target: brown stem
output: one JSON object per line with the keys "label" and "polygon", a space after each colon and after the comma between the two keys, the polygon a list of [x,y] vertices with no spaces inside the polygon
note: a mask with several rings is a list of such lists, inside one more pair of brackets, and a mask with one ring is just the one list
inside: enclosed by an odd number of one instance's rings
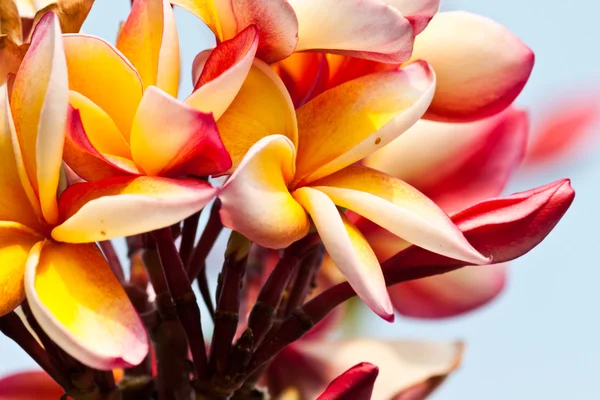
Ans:
{"label": "brown stem", "polygon": [[125,282],[125,277],[122,265],[120,261],[111,240],[99,242],[99,245],[108,263],[116,278],[121,282]]}
{"label": "brown stem", "polygon": [[207,359],[204,339],[201,324],[201,316],[191,284],[172,237],[170,229],[164,228],[152,233],[157,246],[163,271],[165,275],[169,291],[176,307],[178,317],[186,333],[192,355],[197,377],[205,377],[207,372]]}
{"label": "brown stem", "polygon": [[225,384],[223,381],[227,372],[229,357],[233,339],[236,331],[239,318],[240,296],[240,291],[245,270],[250,243],[246,238],[236,232],[232,232],[228,245],[222,272],[222,282],[219,294],[215,316],[215,323],[210,351],[209,366],[210,374],[214,374],[214,381],[221,385]]}
{"label": "brown stem", "polygon": [[198,225],[201,211],[199,211],[184,220],[183,224],[182,235],[181,243],[179,252],[181,258],[184,265],[188,265],[194,247]]}
{"label": "brown stem", "polygon": [[66,372],[54,364],[48,354],[29,331],[16,313],[12,312],[0,317],[0,331],[6,336],[14,341],[46,372],[60,385],[67,390],[70,385]]}
{"label": "brown stem", "polygon": [[219,214],[220,206],[221,204],[219,199],[216,199],[211,209],[207,224],[187,265],[187,270],[189,279],[192,280],[196,278],[200,271],[204,269],[206,258],[213,247],[219,235],[223,228]]}
{"label": "brown stem", "polygon": [[313,287],[313,284],[316,274],[321,266],[324,255],[324,250],[323,246],[317,246],[307,257],[303,259],[293,285],[285,310],[284,317],[288,316],[302,305]]}

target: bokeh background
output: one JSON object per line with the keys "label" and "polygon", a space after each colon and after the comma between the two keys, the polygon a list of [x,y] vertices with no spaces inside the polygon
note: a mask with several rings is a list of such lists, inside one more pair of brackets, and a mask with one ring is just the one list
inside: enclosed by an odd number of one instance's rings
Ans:
{"label": "bokeh background", "polygon": [[[598,199],[600,195],[600,147],[595,139],[600,136],[600,126],[596,125],[571,157],[556,160],[542,168],[521,171],[506,192],[525,190],[564,177],[570,177],[577,194],[574,204],[560,224],[539,247],[511,265],[509,281],[505,292],[490,305],[462,317],[439,321],[425,321],[397,318],[395,324],[388,324],[366,310],[362,311],[360,322],[350,327],[355,335],[391,338],[462,339],[467,342],[467,351],[462,367],[431,398],[435,400],[456,399],[600,399],[597,362],[600,357],[600,325],[597,308],[600,304],[600,266],[596,257],[600,246]],[[442,10],[465,10],[487,16],[506,26],[532,48],[536,55],[536,64],[531,79],[516,103],[530,110],[534,128],[552,113],[569,106],[575,98],[600,99],[600,25],[597,20],[600,3],[594,0],[572,0],[568,2],[556,0],[445,0]],[[214,44],[211,34],[198,20],[181,10],[177,10],[182,56],[182,94],[191,92],[191,64],[196,53]],[[129,8],[129,0],[98,0],[83,28],[85,32],[103,37],[114,42],[119,22],[126,18]],[[0,336],[0,375],[35,367],[35,363],[10,340]],[[222,239],[210,256],[219,266],[224,243]]]}

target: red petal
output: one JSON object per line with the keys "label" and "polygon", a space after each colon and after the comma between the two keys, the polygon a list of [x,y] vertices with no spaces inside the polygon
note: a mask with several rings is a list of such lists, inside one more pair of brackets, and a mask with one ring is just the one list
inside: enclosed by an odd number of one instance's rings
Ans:
{"label": "red petal", "polygon": [[0,381],[0,399],[5,400],[29,400],[33,399],[42,400],[55,400],[61,398],[65,391],[48,375],[42,371],[28,371],[4,377]]}
{"label": "red petal", "polygon": [[316,400],[370,400],[373,389],[379,370],[375,365],[369,363],[363,362],[352,367],[332,381],[326,389]]}

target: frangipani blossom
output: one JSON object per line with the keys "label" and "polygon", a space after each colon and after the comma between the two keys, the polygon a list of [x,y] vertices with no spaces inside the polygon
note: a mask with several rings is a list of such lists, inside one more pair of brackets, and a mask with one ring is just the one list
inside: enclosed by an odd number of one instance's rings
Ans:
{"label": "frangipani blossom", "polygon": [[[310,399],[317,398],[320,393],[324,391],[330,382],[350,368],[360,363],[368,363],[378,367],[378,374],[374,384],[371,399],[389,400],[408,398],[424,398],[437,388],[446,377],[460,366],[464,344],[456,342],[384,341],[365,339],[352,339],[337,341],[300,341],[281,352],[272,363],[267,373],[267,384],[272,394],[279,398],[287,400],[286,396],[278,397],[288,389],[293,388],[298,392],[298,396],[289,399]],[[420,394],[414,397],[408,396],[409,392],[413,395]]]}
{"label": "frangipani blossom", "polygon": [[[273,135],[262,138],[253,146],[223,188],[221,214],[224,225],[241,233],[260,245],[271,248],[284,248],[308,234],[312,220],[329,254],[362,299],[378,314],[389,319],[393,316],[378,262],[368,243],[352,223],[337,207],[349,209],[377,223],[401,237],[419,246],[476,264],[490,261],[475,251],[441,210],[432,202],[416,190],[402,181],[371,169],[353,164],[391,141],[417,121],[428,106],[435,87],[435,79],[427,63],[420,62],[403,69],[373,74],[351,81],[325,92],[297,110],[298,134],[293,129],[291,136]],[[236,134],[240,131],[221,130],[221,135]],[[237,124],[242,127],[242,114]]]}
{"label": "frangipani blossom", "polygon": [[412,49],[414,36],[422,31],[439,7],[439,0],[343,0],[208,0],[170,0],[173,4],[186,9],[204,21],[213,32],[219,42],[232,38],[250,25],[256,25],[260,33],[260,39],[257,56],[264,61],[270,63],[286,58],[296,51],[320,51],[347,55],[379,61],[400,63],[409,60]]}
{"label": "frangipani blossom", "polygon": [[468,122],[491,116],[507,108],[522,90],[532,71],[534,60],[532,51],[506,28],[488,18],[465,12],[441,12],[436,15],[422,32],[416,36],[410,62],[403,64],[388,64],[332,54],[297,53],[275,65],[297,107],[326,89],[367,74],[399,68],[417,60],[425,60],[431,65],[437,77],[436,93],[424,118],[442,121],[457,122]]}
{"label": "frangipani blossom", "polygon": [[136,312],[97,246],[93,243],[75,244],[70,240],[58,241],[54,234],[65,221],[57,197],[61,172],[64,134],[68,103],[67,71],[60,28],[56,17],[51,12],[41,19],[34,33],[32,43],[14,79],[10,101],[6,86],[2,86],[0,132],[0,148],[2,164],[0,185],[4,194],[0,214],[0,256],[2,260],[0,316],[10,312],[26,298],[35,318],[50,338],[68,353],[85,364],[101,369],[136,365],[146,356],[148,345],[145,330]]}
{"label": "frangipani blossom", "polygon": [[231,160],[222,143],[213,117],[177,100],[179,77],[179,55],[177,34],[171,6],[165,0],[138,0],[135,4],[117,39],[117,49],[100,38],[80,34],[63,36],[69,80],[69,99],[70,105],[64,155],[65,161],[77,175],[89,182],[72,185],[63,193],[60,211],[68,220],[53,232],[54,238],[61,240],[94,241],[142,233],[174,224],[203,208],[216,195],[216,190],[203,180],[183,177],[188,176],[204,177],[225,171],[231,167]]}

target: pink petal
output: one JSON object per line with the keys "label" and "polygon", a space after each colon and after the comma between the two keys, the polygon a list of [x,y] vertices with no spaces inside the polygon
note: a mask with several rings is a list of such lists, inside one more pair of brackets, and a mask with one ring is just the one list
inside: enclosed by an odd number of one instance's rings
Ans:
{"label": "pink petal", "polygon": [[343,373],[332,381],[322,394],[316,400],[370,400],[375,382],[378,374],[378,369],[375,365],[368,363],[359,363]]}
{"label": "pink petal", "polygon": [[414,35],[417,35],[423,31],[429,22],[437,12],[439,10],[440,0],[382,0],[391,6],[397,9],[408,19],[412,26]]}

